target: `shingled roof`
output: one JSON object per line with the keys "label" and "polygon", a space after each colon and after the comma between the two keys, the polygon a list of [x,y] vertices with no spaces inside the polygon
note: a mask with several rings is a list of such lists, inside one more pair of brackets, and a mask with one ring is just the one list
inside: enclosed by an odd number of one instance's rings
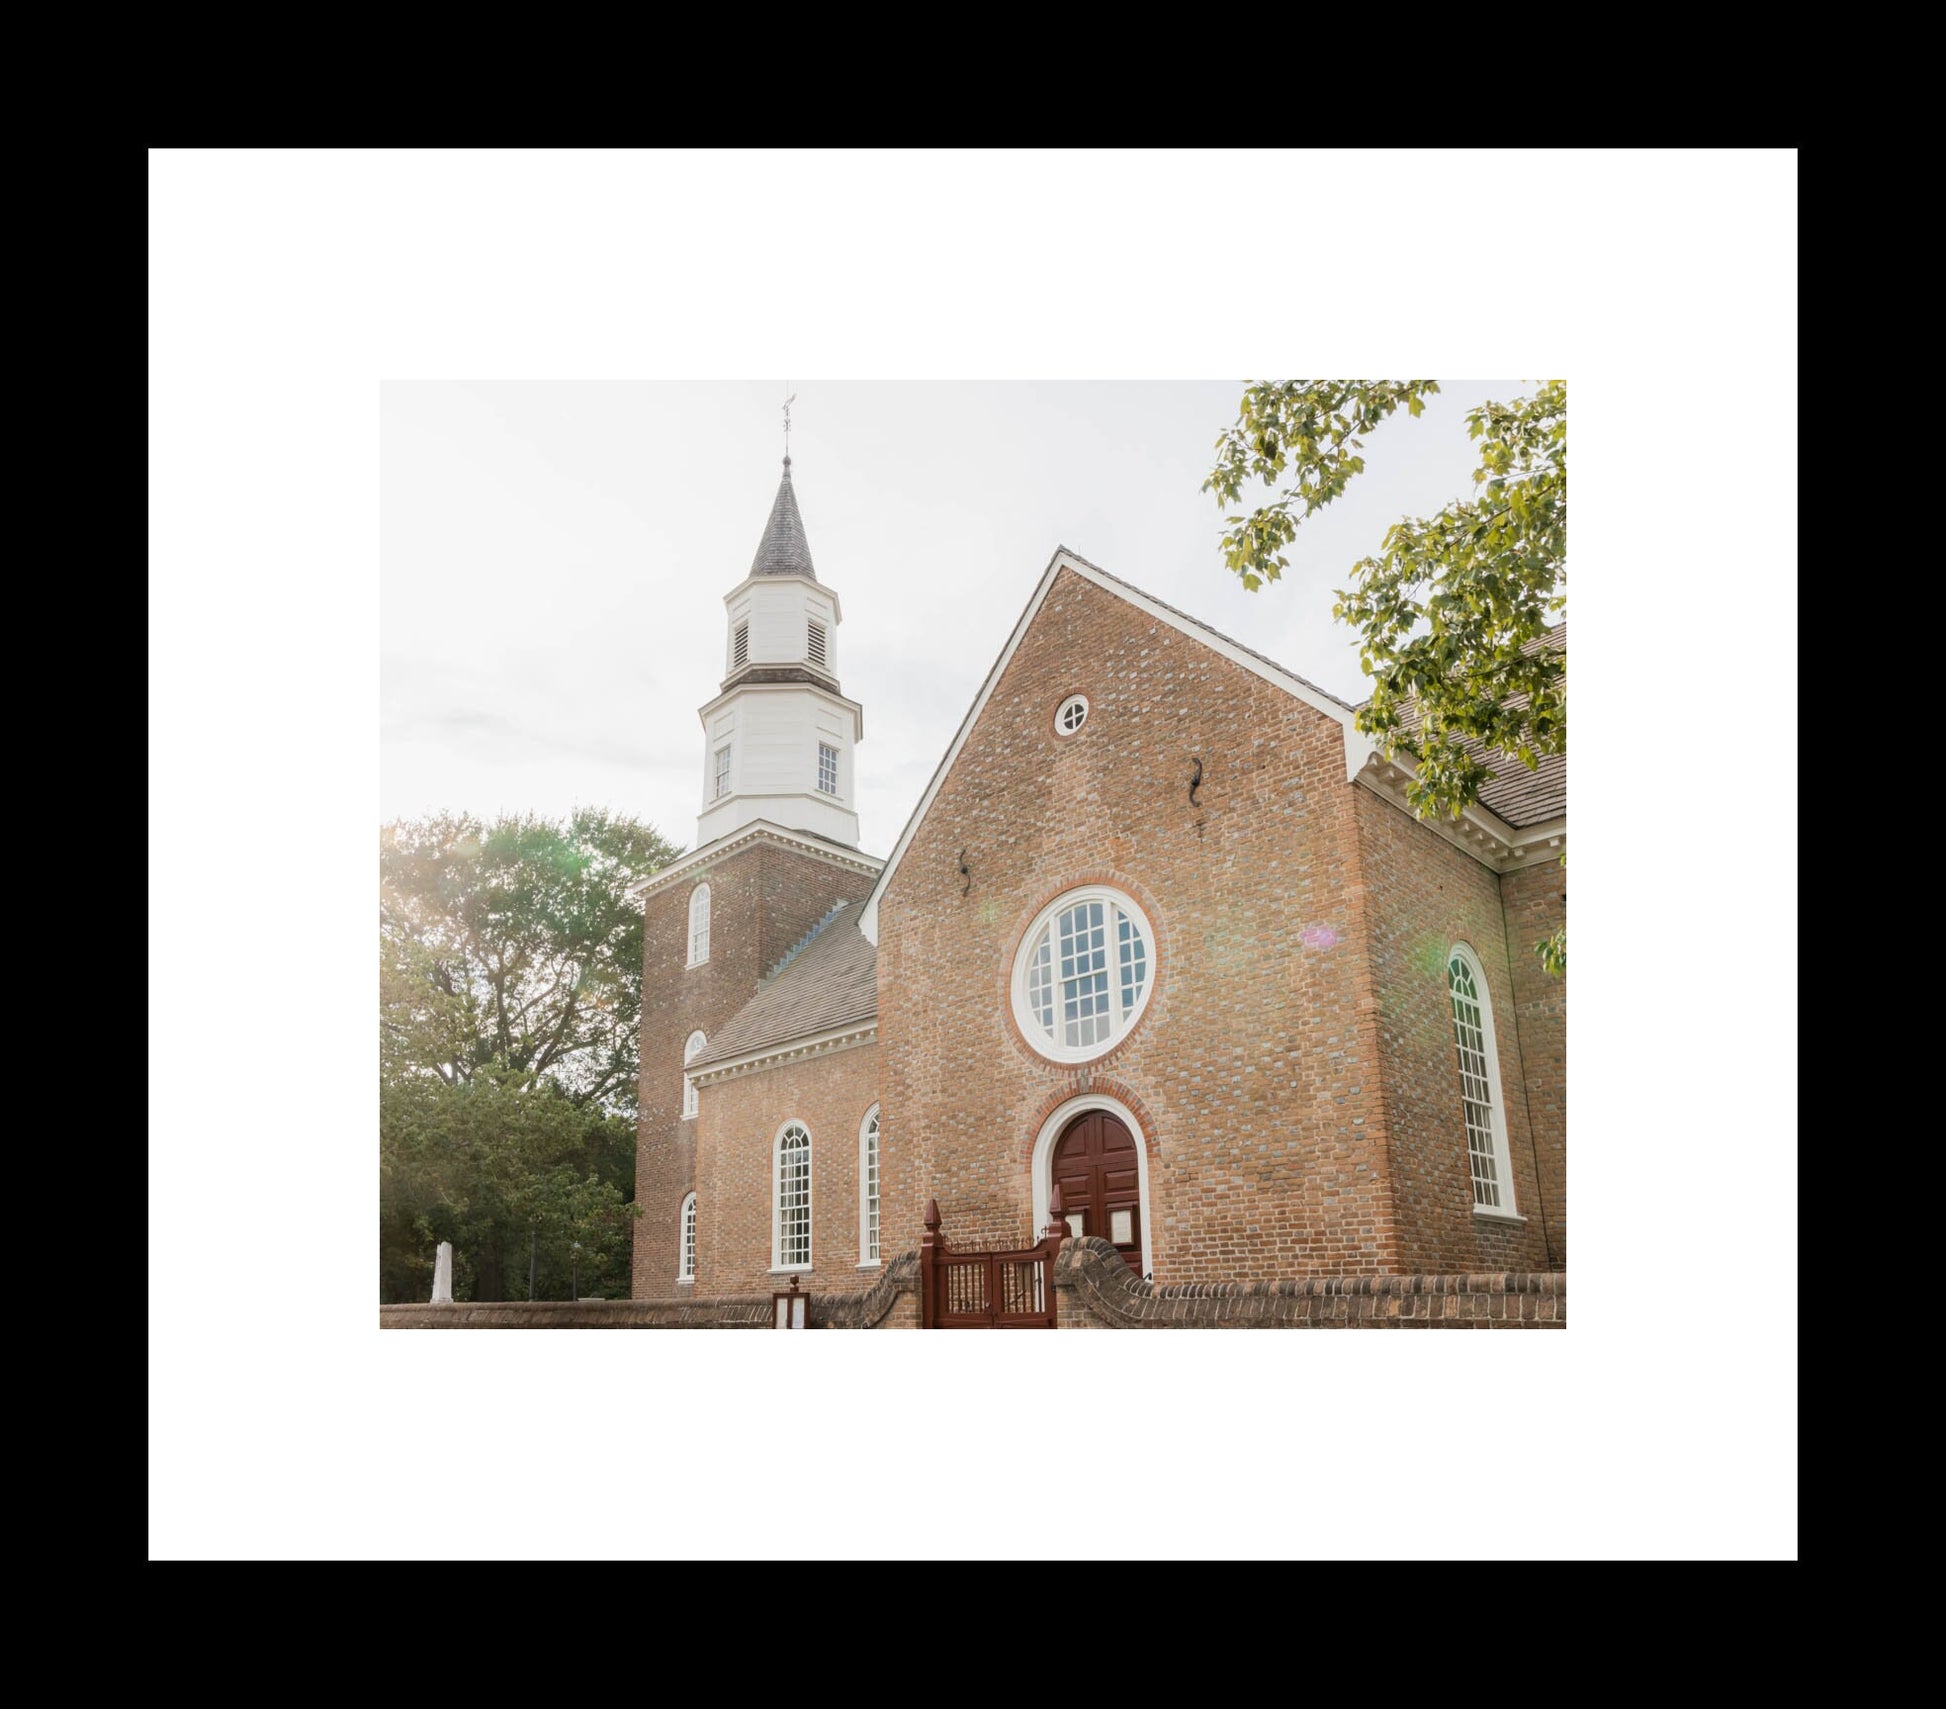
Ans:
{"label": "shingled roof", "polygon": [[[1500,751],[1490,752],[1475,740],[1463,743],[1466,752],[1499,774],[1480,791],[1479,803],[1500,817],[1511,828],[1522,829],[1565,816],[1567,809],[1567,756],[1563,753],[1539,756],[1536,768],[1530,772],[1516,757]],[[1565,622],[1525,645],[1523,651],[1532,652],[1544,647],[1564,651],[1566,647]],[[1405,724],[1410,728],[1417,723],[1416,705],[1409,700],[1401,710]],[[1507,703],[1516,707],[1525,703],[1525,696],[1517,696]]]}
{"label": "shingled roof", "polygon": [[857,928],[859,905],[850,901],[839,905],[761,984],[756,995],[713,1037],[691,1068],[697,1069],[759,1053],[765,1049],[872,1019],[876,1013],[876,948]]}
{"label": "shingled roof", "polygon": [[1565,754],[1540,755],[1535,771],[1530,772],[1517,760],[1496,754],[1489,761],[1501,774],[1481,790],[1479,800],[1512,828],[1522,829],[1565,816],[1567,809],[1567,758]]}
{"label": "shingled roof", "polygon": [[800,576],[816,580],[811,555],[794,492],[791,474],[791,460],[787,455],[783,461],[783,474],[773,507],[750,570],[752,576]]}

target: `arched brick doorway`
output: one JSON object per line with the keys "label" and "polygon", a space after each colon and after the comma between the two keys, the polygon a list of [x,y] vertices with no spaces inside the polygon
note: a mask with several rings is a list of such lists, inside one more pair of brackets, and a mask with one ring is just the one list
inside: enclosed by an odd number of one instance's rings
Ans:
{"label": "arched brick doorway", "polygon": [[1073,1233],[1110,1240],[1139,1279],[1145,1271],[1138,1143],[1128,1126],[1113,1113],[1100,1108],[1084,1111],[1066,1124],[1054,1146],[1050,1164],[1052,1183],[1060,1188],[1063,1212]]}

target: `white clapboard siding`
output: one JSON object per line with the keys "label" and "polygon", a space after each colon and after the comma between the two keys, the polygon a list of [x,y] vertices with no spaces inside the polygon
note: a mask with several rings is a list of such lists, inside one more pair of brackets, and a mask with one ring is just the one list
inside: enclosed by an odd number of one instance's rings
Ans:
{"label": "white clapboard siding", "polygon": [[[815,833],[855,846],[858,837],[852,751],[860,731],[857,709],[812,685],[740,682],[704,711],[705,738],[698,838],[699,847],[758,819]],[[840,605],[832,591],[803,577],[752,577],[726,598],[725,675],[736,673],[734,636],[739,625],[748,625],[748,666],[804,665],[810,662],[809,625],[817,622],[824,630],[823,674],[836,678]],[[838,792],[835,796],[817,790],[820,742],[839,749]],[[729,794],[715,796],[716,753],[728,743],[732,751]]]}

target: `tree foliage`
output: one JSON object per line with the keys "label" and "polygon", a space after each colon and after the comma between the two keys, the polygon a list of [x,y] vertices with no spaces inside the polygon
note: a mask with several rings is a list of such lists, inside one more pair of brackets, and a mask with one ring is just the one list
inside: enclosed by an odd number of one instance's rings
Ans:
{"label": "tree foliage", "polygon": [[[1486,402],[1466,417],[1479,457],[1472,496],[1456,499],[1430,518],[1403,518],[1386,531],[1377,553],[1354,564],[1351,587],[1337,591],[1333,615],[1359,631],[1361,665],[1373,688],[1355,721],[1389,759],[1402,751],[1415,763],[1406,796],[1415,813],[1458,817],[1508,760],[1533,769],[1542,755],[1566,752],[1566,650],[1546,639],[1566,613],[1566,383],[1556,379],[1509,403]],[[1439,385],[1432,379],[1252,382],[1244,390],[1237,421],[1217,440],[1217,465],[1202,487],[1226,507],[1238,504],[1249,482],[1285,488],[1253,511],[1230,513],[1221,545],[1227,566],[1253,591],[1282,576],[1288,546],[1301,522],[1337,498],[1364,468],[1363,437],[1401,409],[1416,418]],[[1551,971],[1565,971],[1565,927],[1538,949]]]}
{"label": "tree foliage", "polygon": [[453,1242],[456,1299],[525,1298],[530,1250],[536,1255],[536,1296],[565,1299],[577,1280],[582,1293],[626,1293],[633,1203],[643,915],[626,890],[679,852],[649,826],[587,809],[560,823],[525,815],[484,823],[467,815],[442,815],[380,828],[380,1038],[381,1300],[410,1301],[428,1297],[437,1242]]}
{"label": "tree foliage", "polygon": [[547,1078],[577,1102],[631,1115],[636,1097],[643,914],[626,889],[679,852],[646,824],[584,808],[562,825],[527,814],[484,824],[468,815],[442,815],[384,826],[380,831],[381,1053],[386,1064],[424,1069],[456,1085],[491,1065]]}
{"label": "tree foliage", "polygon": [[635,1131],[630,1121],[575,1103],[550,1082],[490,1067],[458,1083],[430,1074],[380,1080],[381,1301],[424,1301],[429,1295],[436,1245],[453,1242],[455,1298],[490,1300],[525,1297],[530,1249],[536,1259],[535,1297],[566,1299],[577,1284],[583,1294],[627,1295]]}

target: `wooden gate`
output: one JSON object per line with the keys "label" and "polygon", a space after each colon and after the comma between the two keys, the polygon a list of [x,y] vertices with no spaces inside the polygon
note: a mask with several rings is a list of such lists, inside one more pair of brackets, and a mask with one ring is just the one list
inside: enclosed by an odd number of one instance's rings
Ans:
{"label": "wooden gate", "polygon": [[1053,1259],[1067,1233],[1057,1188],[1050,1203],[1050,1222],[1040,1243],[1024,1250],[951,1252],[943,1236],[936,1200],[929,1200],[921,1248],[922,1318],[923,1328],[1055,1328],[1055,1304],[1050,1272]]}

